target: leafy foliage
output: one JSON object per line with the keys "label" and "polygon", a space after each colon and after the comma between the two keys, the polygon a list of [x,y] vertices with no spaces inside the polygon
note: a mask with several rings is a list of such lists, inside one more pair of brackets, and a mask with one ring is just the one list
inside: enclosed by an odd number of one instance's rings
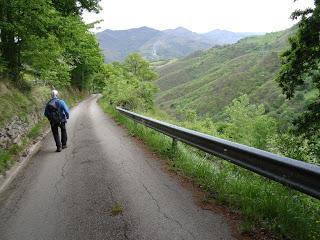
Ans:
{"label": "leafy foliage", "polygon": [[103,62],[102,57],[97,43],[93,34],[88,31],[89,27],[82,22],[81,16],[82,10],[95,11],[99,11],[98,0],[84,0],[74,1],[56,0],[52,1],[48,0],[34,0],[28,1],[16,0],[14,1],[0,1],[0,7],[1,11],[0,18],[0,67],[0,71],[4,77],[10,78],[16,82],[21,81],[25,73],[33,74],[37,78],[42,80],[45,84],[57,86],[67,86],[71,83],[80,88],[88,87],[87,80],[89,76],[100,69]]}
{"label": "leafy foliage", "polygon": [[88,26],[83,24],[78,16],[68,16],[61,25],[62,27],[59,32],[59,38],[65,50],[64,55],[63,55],[67,60],[71,68],[71,79],[73,84],[81,89],[82,88],[89,88],[91,83],[89,82],[90,76],[102,70],[103,60],[99,47],[94,35],[88,31]]}
{"label": "leafy foliage", "polygon": [[56,9],[61,12],[65,15],[71,15],[75,14],[78,15],[82,13],[84,11],[82,10],[93,11],[97,13],[99,12],[100,8],[98,4],[101,1],[99,0],[52,0],[52,2]]}
{"label": "leafy foliage", "polygon": [[129,55],[128,55],[124,62],[124,66],[127,71],[134,76],[135,76],[141,81],[152,81],[156,79],[157,78],[157,74],[151,69],[149,63],[142,58],[138,53],[133,53]]}
{"label": "leafy foliage", "polygon": [[276,121],[272,118],[266,115],[265,114],[265,110],[263,105],[257,106],[249,103],[249,99],[247,95],[244,95],[232,101],[232,105],[228,106],[225,111],[226,117],[226,121],[221,128],[221,130],[226,137],[231,140],[240,143],[262,149],[267,149],[267,144],[269,139],[275,135],[276,131]]}
{"label": "leafy foliage", "polygon": [[277,80],[287,98],[291,99],[301,87],[307,87],[309,94],[312,93],[313,97],[304,103],[306,106],[302,112],[296,116],[293,122],[295,126],[294,133],[305,142],[309,142],[309,145],[313,147],[315,153],[319,156],[320,154],[320,124],[319,120],[320,114],[320,40],[319,42],[320,31],[319,27],[320,23],[320,1],[316,0],[314,2],[315,7],[313,9],[309,8],[305,10],[298,10],[293,13],[291,17],[293,19],[301,18],[298,27],[296,34],[289,39],[290,47],[281,54],[281,68]]}
{"label": "leafy foliage", "polygon": [[281,58],[281,63],[282,65],[279,74],[278,81],[283,91],[288,98],[292,98],[297,87],[298,86],[303,84],[306,80],[306,75],[311,76],[313,81],[318,89],[320,89],[320,80],[318,72],[319,70],[320,48],[319,40],[320,10],[320,1],[315,0],[315,8],[302,11],[299,10],[294,12],[290,18],[295,19],[302,17],[298,25],[298,30],[295,35],[289,38],[290,48],[282,53]]}
{"label": "leafy foliage", "polygon": [[281,132],[283,133],[278,133],[274,135],[272,139],[269,140],[268,147],[269,151],[270,151],[295,159],[299,159],[309,163],[316,164],[320,165],[320,159],[316,156],[319,156],[319,150],[319,146],[317,146],[311,141],[301,136],[296,135],[291,132]]}
{"label": "leafy foliage", "polygon": [[55,86],[64,86],[69,85],[70,79],[70,67],[63,56],[64,50],[59,43],[59,41],[56,36],[49,34],[47,38],[34,36],[30,36],[26,42],[24,50],[22,54],[25,64],[27,64],[26,69],[27,72],[34,74],[37,78],[42,79],[45,83],[49,83]]}
{"label": "leafy foliage", "polygon": [[147,110],[153,108],[153,96],[156,91],[156,87],[154,86],[152,82],[156,77],[156,73],[151,70],[149,63],[144,60],[140,55],[133,53],[126,58],[123,64],[115,62],[114,63],[105,65],[105,86],[103,94],[110,104],[117,106],[121,106],[127,109],[133,110],[134,109]]}

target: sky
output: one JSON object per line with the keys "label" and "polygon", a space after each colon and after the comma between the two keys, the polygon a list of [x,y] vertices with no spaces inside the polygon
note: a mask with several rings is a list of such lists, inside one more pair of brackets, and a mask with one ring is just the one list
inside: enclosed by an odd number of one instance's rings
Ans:
{"label": "sky", "polygon": [[160,30],[177,28],[181,26],[198,33],[202,33],[211,31],[215,29],[220,29],[238,32],[271,32],[283,30],[292,26],[295,22],[290,19],[291,13],[297,9],[304,9],[307,7],[313,7],[313,0],[299,0],[295,2],[292,0],[156,0],[102,0],[100,4],[103,10],[98,14],[84,12],[83,18],[86,23],[90,23],[100,19],[104,21],[97,25],[95,31],[101,31],[106,29],[121,30],[146,26]]}

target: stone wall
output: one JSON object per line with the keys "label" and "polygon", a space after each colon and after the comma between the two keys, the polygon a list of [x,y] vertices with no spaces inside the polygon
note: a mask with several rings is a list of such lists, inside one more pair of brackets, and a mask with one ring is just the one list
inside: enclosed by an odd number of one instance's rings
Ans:
{"label": "stone wall", "polygon": [[21,140],[21,138],[27,134],[35,124],[39,122],[43,117],[43,113],[39,110],[41,109],[37,109],[35,110],[29,114],[27,116],[24,120],[17,118],[19,117],[14,117],[11,121],[7,122],[4,127],[0,129],[0,148],[5,149],[7,149],[14,144],[18,144]]}

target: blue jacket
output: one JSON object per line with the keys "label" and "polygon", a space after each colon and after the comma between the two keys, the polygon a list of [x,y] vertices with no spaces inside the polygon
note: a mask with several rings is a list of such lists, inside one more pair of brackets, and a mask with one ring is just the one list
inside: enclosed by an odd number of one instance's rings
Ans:
{"label": "blue jacket", "polygon": [[48,104],[52,101],[58,101],[59,110],[61,118],[61,122],[66,122],[67,120],[65,119],[69,119],[69,110],[65,102],[64,101],[57,98],[52,98],[46,105],[44,113],[45,116],[48,117]]}

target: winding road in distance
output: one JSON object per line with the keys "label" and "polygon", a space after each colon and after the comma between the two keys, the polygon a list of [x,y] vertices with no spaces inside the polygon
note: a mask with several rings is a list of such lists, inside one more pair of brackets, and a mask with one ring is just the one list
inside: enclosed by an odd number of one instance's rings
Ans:
{"label": "winding road in distance", "polygon": [[[130,137],[127,132],[116,124],[112,119],[105,115],[97,104],[98,96],[93,96],[75,107],[71,113],[71,118],[67,125],[68,133],[68,148],[59,153],[55,153],[55,147],[51,133],[44,139],[43,144],[39,151],[13,181],[8,189],[0,195],[0,240],[59,240],[80,239],[87,240],[96,239],[118,240],[127,239],[160,240],[196,239],[201,240],[214,239],[233,239],[229,224],[224,217],[208,210],[203,210],[194,203],[193,194],[167,173],[161,170],[161,164],[152,153],[144,148],[142,144]],[[117,210],[123,213],[116,214]]]}

